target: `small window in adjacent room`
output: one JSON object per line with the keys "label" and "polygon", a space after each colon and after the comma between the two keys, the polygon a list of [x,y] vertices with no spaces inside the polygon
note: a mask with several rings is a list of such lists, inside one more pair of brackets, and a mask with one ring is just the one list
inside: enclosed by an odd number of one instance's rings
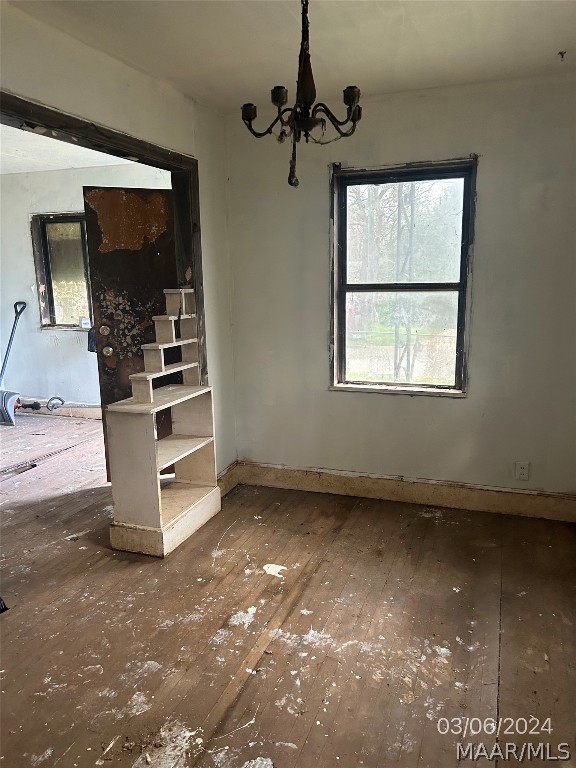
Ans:
{"label": "small window in adjacent room", "polygon": [[85,221],[83,214],[54,214],[32,216],[32,232],[42,327],[85,327],[86,322],[83,318],[91,319],[91,306],[88,273]]}
{"label": "small window in adjacent room", "polygon": [[333,337],[335,353],[333,363],[333,385],[337,388],[422,393],[464,394],[465,389],[465,331],[468,261],[472,232],[476,159],[421,165],[385,170],[349,170],[335,166],[333,173],[334,212],[335,219]]}

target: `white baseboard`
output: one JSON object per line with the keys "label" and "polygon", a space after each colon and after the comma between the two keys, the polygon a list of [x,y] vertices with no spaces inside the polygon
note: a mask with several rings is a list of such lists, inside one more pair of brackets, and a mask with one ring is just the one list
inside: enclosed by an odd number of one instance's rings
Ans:
{"label": "white baseboard", "polygon": [[440,481],[371,476],[337,472],[323,469],[298,469],[245,462],[236,462],[225,470],[218,480],[223,496],[239,484],[273,487],[371,498],[425,505],[542,518],[576,523],[576,496],[571,495],[478,486]]}

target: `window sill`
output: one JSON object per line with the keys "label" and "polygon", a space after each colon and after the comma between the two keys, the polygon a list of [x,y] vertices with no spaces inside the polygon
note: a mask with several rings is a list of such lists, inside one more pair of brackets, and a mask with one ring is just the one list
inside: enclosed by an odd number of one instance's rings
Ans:
{"label": "window sill", "polygon": [[39,327],[41,331],[50,331],[48,330],[57,331],[77,331],[87,333],[91,329],[82,328],[78,326],[62,325],[43,325]]}
{"label": "window sill", "polygon": [[448,397],[457,399],[466,397],[466,391],[458,389],[439,389],[428,387],[409,387],[398,385],[383,385],[369,384],[365,385],[340,383],[330,385],[328,389],[333,391],[348,392],[380,393],[416,396]]}

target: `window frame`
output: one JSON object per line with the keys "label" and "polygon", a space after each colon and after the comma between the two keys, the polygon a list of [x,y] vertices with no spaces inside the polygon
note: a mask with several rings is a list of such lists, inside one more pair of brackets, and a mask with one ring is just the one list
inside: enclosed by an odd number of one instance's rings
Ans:
{"label": "window frame", "polygon": [[[429,162],[371,169],[342,168],[341,164],[334,164],[331,169],[331,203],[332,233],[331,264],[333,277],[331,289],[331,336],[330,389],[344,391],[382,392],[413,395],[417,394],[462,397],[467,393],[467,356],[470,298],[469,300],[471,262],[474,237],[474,220],[476,192],[477,155],[469,157],[437,162]],[[460,273],[458,282],[390,283],[347,283],[347,187],[360,184],[377,184],[460,178],[464,179]],[[378,293],[436,291],[458,292],[457,328],[454,385],[445,385],[404,382],[366,382],[346,380],[346,296],[348,292],[374,292]]]}
{"label": "window frame", "polygon": [[[87,291],[89,318],[92,325],[92,299],[89,272],[85,214],[80,213],[34,214],[31,218],[31,230],[36,276],[41,328],[49,328],[88,331],[77,325],[60,323],[56,322],[49,247],[46,226],[50,223],[79,223],[81,227],[81,236],[84,275]],[[42,284],[46,286],[45,295],[46,299],[43,307],[39,288]]]}

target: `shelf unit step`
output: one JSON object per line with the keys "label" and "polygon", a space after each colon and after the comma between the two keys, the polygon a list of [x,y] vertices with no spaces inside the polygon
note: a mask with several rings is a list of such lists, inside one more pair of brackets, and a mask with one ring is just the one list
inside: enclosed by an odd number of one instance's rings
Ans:
{"label": "shelf unit step", "polygon": [[182,314],[196,314],[195,294],[194,289],[183,288],[181,289],[164,289],[166,305],[166,314],[172,316]]}
{"label": "shelf unit step", "polygon": [[167,348],[181,346],[186,344],[195,343],[199,342],[197,338],[181,338],[174,341],[158,343],[158,342],[149,343],[141,345],[142,350],[162,350]]}
{"label": "shelf unit step", "polygon": [[200,502],[202,499],[220,490],[212,486],[194,485],[189,483],[172,480],[161,482],[162,525],[164,526],[184,512]]}
{"label": "shelf unit step", "polygon": [[[176,330],[176,322],[180,320],[179,334],[180,338],[187,338],[194,339],[197,335],[197,319],[196,314],[189,313],[180,315],[174,314],[170,314],[159,316],[154,316],[155,330],[155,338],[157,343],[169,343],[177,341]],[[181,307],[176,307],[174,311],[178,312]]]}
{"label": "shelf unit step", "polygon": [[189,363],[177,363],[166,365],[163,371],[145,371],[129,375],[130,380],[149,380],[172,373],[198,367],[198,362],[193,362]]}
{"label": "shelf unit step", "polygon": [[151,414],[168,408],[195,397],[211,392],[212,388],[204,386],[168,385],[154,390],[154,402],[150,403],[145,403],[137,402],[133,397],[108,405],[106,410],[138,414]]}
{"label": "shelf unit step", "polygon": [[213,442],[214,437],[195,437],[183,435],[174,435],[174,434],[160,440],[156,443],[157,457],[157,465],[158,471],[170,466],[186,456]]}
{"label": "shelf unit step", "polygon": [[131,381],[132,393],[132,398],[135,402],[142,403],[153,403],[153,393],[152,380],[141,380],[136,379]]}

